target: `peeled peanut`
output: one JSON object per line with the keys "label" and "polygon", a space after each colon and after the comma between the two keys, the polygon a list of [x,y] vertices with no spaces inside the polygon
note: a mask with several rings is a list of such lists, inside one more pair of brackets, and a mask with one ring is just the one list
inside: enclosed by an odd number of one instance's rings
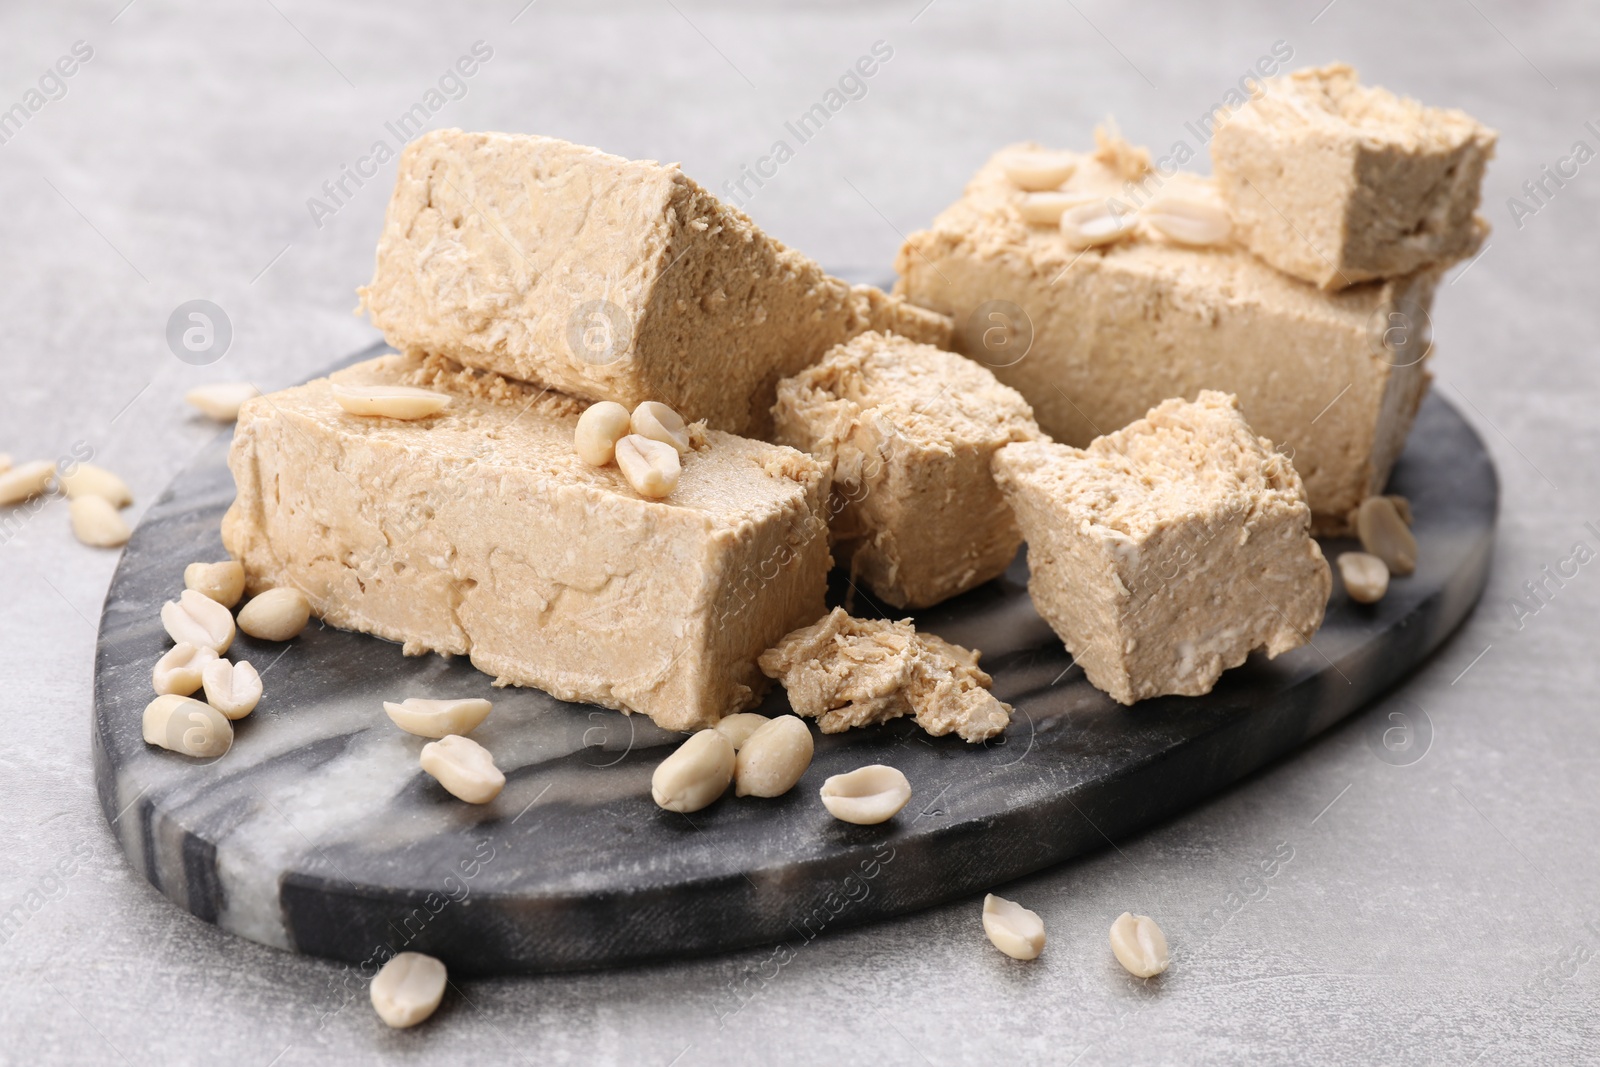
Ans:
{"label": "peeled peanut", "polygon": [[1346,552],[1339,555],[1336,562],[1343,582],[1350,597],[1358,603],[1371,604],[1381,600],[1386,593],[1389,584],[1390,572],[1384,561],[1373,555],[1363,552]]}
{"label": "peeled peanut", "polygon": [[232,662],[219,658],[205,665],[202,671],[202,682],[207,703],[231,720],[243,719],[254,710],[263,695],[263,686],[258,671],[247,661]]}
{"label": "peeled peanut", "polygon": [[403,730],[414,735],[432,738],[443,738],[449,735],[466,735],[482,723],[492,710],[492,702],[481,698],[429,699],[412,697],[398,703],[385,701],[382,706],[393,722]]}
{"label": "peeled peanut", "polygon": [[1227,208],[1215,197],[1193,192],[1170,191],[1160,195],[1141,210],[1140,216],[1144,222],[1163,236],[1176,243],[1196,247],[1218,246],[1226,243],[1232,233],[1232,220]]}
{"label": "peeled peanut", "polygon": [[681,455],[690,451],[690,440],[687,428],[681,416],[666,404],[654,401],[646,401],[639,404],[632,413],[630,422],[633,433],[674,447]]}
{"label": "peeled peanut", "polygon": [[236,631],[233,617],[227,608],[196,591],[186,589],[177,601],[168,601],[161,610],[161,622],[175,643],[184,643],[209,648],[219,655],[225,654],[234,639]]}
{"label": "peeled peanut", "polygon": [[1113,953],[1120,964],[1133,975],[1140,978],[1150,978],[1165,971],[1169,964],[1169,951],[1164,935],[1153,919],[1124,912],[1113,924],[1110,931],[1110,942]]}
{"label": "peeled peanut", "polygon": [[1070,248],[1080,250],[1112,243],[1132,233],[1134,218],[1131,213],[1119,211],[1103,200],[1095,200],[1067,208],[1060,216],[1059,224],[1063,237]]}
{"label": "peeled peanut", "polygon": [[1024,194],[1018,205],[1019,212],[1025,221],[1031,224],[1059,226],[1062,214],[1068,209],[1080,206],[1098,199],[1092,195],[1079,192],[1045,191]]}
{"label": "peeled peanut", "polygon": [[184,399],[207,416],[219,422],[232,422],[237,419],[241,406],[247,401],[260,395],[259,390],[252,384],[244,382],[206,384],[185,392]]}
{"label": "peeled peanut", "polygon": [[414,952],[402,952],[388,960],[373,979],[369,988],[371,1003],[382,1020],[392,1028],[407,1028],[426,1020],[435,1012],[440,1003],[447,984],[447,972],[443,963],[434,957]]}
{"label": "peeled peanut", "polygon": [[184,573],[185,588],[197,591],[227,608],[233,608],[243,596],[246,578],[242,565],[234,560],[214,563],[193,563],[186,566]]}
{"label": "peeled peanut", "polygon": [[861,825],[870,825],[884,822],[896,815],[910,800],[911,788],[904,774],[896,768],[875,763],[848,773],[829,777],[820,790],[822,802],[831,815],[843,821]]}
{"label": "peeled peanut", "polygon": [[298,635],[307,625],[310,615],[309,602],[303,593],[291,587],[280,587],[264,591],[253,598],[238,612],[238,627],[247,635],[268,641],[287,641]]}
{"label": "peeled peanut", "polygon": [[131,536],[131,529],[118,512],[115,505],[104,497],[93,495],[84,495],[72,500],[69,506],[69,515],[74,534],[80,542],[93,547],[118,547],[125,544]]}
{"label": "peeled peanut", "polygon": [[181,695],[162,695],[148,704],[143,714],[142,731],[145,742],[182,754],[199,758],[218,758],[230,749],[234,732],[229,720],[208,704]]}
{"label": "peeled peanut", "polygon": [[505,775],[496,767],[492,755],[483,746],[468,738],[456,735],[450,735],[423,746],[420,756],[420,767],[452,795],[468,803],[485,804],[497,797],[505,785]]}
{"label": "peeled peanut", "polygon": [[126,507],[133,502],[131,491],[123,480],[113,473],[103,468],[86,463],[78,463],[67,473],[58,473],[58,482],[61,489],[69,499],[75,500],[87,495],[95,495],[103,498],[116,508]]}
{"label": "peeled peanut", "polygon": [[185,643],[178,643],[157,661],[152,673],[152,684],[156,694],[189,696],[203,685],[203,671],[207,665],[218,662],[218,655],[212,648]]}
{"label": "peeled peanut", "polygon": [[1068,152],[1041,150],[1020,150],[1006,155],[1001,164],[1007,177],[1017,188],[1027,191],[1057,190],[1077,169],[1078,161],[1076,156]]}
{"label": "peeled peanut", "polygon": [[1417,554],[1417,542],[1393,501],[1385,496],[1372,496],[1363,500],[1356,514],[1357,531],[1364,550],[1382,560],[1394,576],[1405,576],[1414,572]]}
{"label": "peeled peanut", "polygon": [[753,732],[736,753],[734,778],[736,796],[776,797],[784,794],[798,782],[810,764],[813,756],[814,744],[810,730],[802,719],[794,715],[784,715],[773,719]]}
{"label": "peeled peanut", "polygon": [[590,405],[579,417],[574,434],[574,449],[583,461],[601,468],[612,462],[617,442],[631,432],[631,416],[623,405],[608,400]]}
{"label": "peeled peanut", "polygon": [[1000,951],[1017,960],[1031,960],[1040,956],[1046,940],[1044,925],[1039,915],[1010,900],[989,893],[984,900],[982,916],[983,927],[987,936]]}
{"label": "peeled peanut", "polygon": [[669,496],[678,484],[681,471],[679,452],[672,446],[634,433],[622,438],[616,445],[615,456],[622,473],[632,487],[642,496],[658,499]]}
{"label": "peeled peanut", "polygon": [[13,467],[0,474],[0,505],[14,505],[46,492],[56,474],[56,465],[47,461],[34,461]]}
{"label": "peeled peanut", "polygon": [[340,407],[350,414],[368,417],[379,417],[405,421],[423,419],[439,414],[451,403],[449,395],[430,390],[406,386],[380,385],[363,386],[335,383],[330,386],[332,395]]}
{"label": "peeled peanut", "polygon": [[715,729],[729,739],[737,753],[751,735],[771,720],[767,716],[746,712],[726,716],[717,722]]}
{"label": "peeled peanut", "polygon": [[703,809],[724,794],[733,776],[736,759],[731,740],[714,729],[703,729],[692,735],[659,765],[653,774],[651,785],[652,797],[659,806],[670,811],[689,813]]}

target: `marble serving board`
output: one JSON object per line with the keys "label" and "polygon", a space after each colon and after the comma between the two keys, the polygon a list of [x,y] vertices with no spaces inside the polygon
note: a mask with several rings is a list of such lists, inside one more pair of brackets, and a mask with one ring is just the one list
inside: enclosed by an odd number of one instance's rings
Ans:
{"label": "marble serving board", "polygon": [[[798,939],[963,897],[1096,848],[1193,805],[1318,734],[1412,672],[1461,622],[1483,591],[1499,497],[1495,471],[1479,437],[1437,392],[1427,397],[1390,487],[1413,501],[1420,565],[1376,606],[1353,604],[1336,580],[1325,623],[1312,644],[1270,662],[1257,655],[1202,698],[1161,698],[1122,708],[1094,689],[1029,603],[1022,555],[1003,578],[915,616],[918,627],[982,651],[997,696],[1017,708],[1009,731],[986,745],[925,736],[910,720],[818,739],[814,762],[799,786],[780,799],[725,798],[692,816],[661,811],[649,798],[649,775],[677,739],[640,716],[562,702],[536,690],[496,689],[463,658],[404,657],[398,644],[314,625],[288,645],[238,637],[230,654],[259,668],[267,694],[223,758],[206,763],[145,745],[140,734],[153,663],[169,645],[158,618],[160,604],[179,593],[186,563],[223,558],[218,524],[233,495],[223,433],[150,509],[128,545],[105,602],[97,651],[93,748],[102,810],[131,863],[178,906],[237,935],[275,946],[363,964],[406,949],[431,953],[466,974],[586,968]],[[417,767],[422,739],[399,732],[382,712],[382,700],[431,695],[489,697],[496,709],[476,734],[509,778],[498,800],[480,808],[453,799]],[[877,761],[900,767],[913,785],[911,804],[892,822],[864,828],[832,820],[816,796],[825,777]],[[870,617],[879,606],[857,594],[852,610]],[[786,711],[781,688],[759,710]],[[1330,559],[1350,542],[1324,541]],[[832,602],[851,592],[840,578]]]}

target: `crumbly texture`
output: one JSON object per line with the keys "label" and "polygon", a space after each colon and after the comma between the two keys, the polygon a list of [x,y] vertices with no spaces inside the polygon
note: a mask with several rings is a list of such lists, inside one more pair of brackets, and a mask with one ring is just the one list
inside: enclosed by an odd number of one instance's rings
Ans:
{"label": "crumbly texture", "polygon": [[1013,709],[988,693],[992,679],[978,667],[980,653],[916,631],[911,621],[862,620],[838,607],[817,622],[788,634],[760,657],[760,668],[770,677],[781,680],[795,714],[816,719],[822,733],[836,733],[909,715],[932,736],[955,734],[972,743],[1003,733]]}
{"label": "crumbly texture", "polygon": [[838,556],[850,559],[854,573],[879,597],[898,608],[929,606],[1003,574],[1021,543],[1021,533],[989,470],[993,452],[1009,443],[1041,437],[1027,402],[982,366],[966,357],[874,331],[833,349],[821,363],[779,383],[773,440],[812,454],[832,469],[831,526]]}
{"label": "crumbly texture", "polygon": [[1220,122],[1210,147],[1214,173],[1231,208],[1244,245],[1276,268],[1329,290],[1371,279],[1394,277],[1473,256],[1488,234],[1488,223],[1476,213],[1485,166],[1493,156],[1498,135],[1460,110],[1431,108],[1378,87],[1362,86],[1352,67],[1338,64],[1298,71],[1265,82],[1261,93]]}
{"label": "crumbly texture", "polygon": [[[755,661],[780,636],[821,614],[830,559],[824,513],[828,475],[799,451],[698,429],[675,491],[663,501],[646,500],[632,489],[615,466],[589,467],[571,445],[580,401],[433,360],[388,355],[243,405],[230,456],[238,494],[223,523],[223,544],[244,565],[252,591],[285,585],[301,590],[327,623],[404,643],[406,653],[463,654],[500,684],[532,685],[565,699],[642,712],[668,729],[699,729],[754,703],[768,683]],[[415,385],[449,392],[453,400],[441,415],[414,423],[347,415],[332,398],[330,383]]]}
{"label": "crumbly texture", "polygon": [[404,149],[377,254],[373,281],[359,292],[372,321],[398,350],[430,353],[593,400],[614,400],[631,408],[645,399],[665,402],[689,420],[704,419],[722,431],[764,434],[777,381],[816,361],[831,345],[876,328],[939,344],[948,343],[949,321],[866,286],[853,286],[827,275],[814,262],[762,233],[746,215],[722,203],[672,165],[625,159],[550,137],[443,130],[424,134]]}
{"label": "crumbly texture", "polygon": [[1038,613],[1054,628],[1092,683],[1123,704],[1163,694],[1201,695],[1210,691],[1221,674],[1261,647],[1270,658],[1306,643],[1320,624],[1331,587],[1330,570],[1310,532],[1310,513],[1294,465],[1250,431],[1231,395],[1204,390],[1195,402],[1168,399],[1146,417],[1081,449],[1045,442],[1020,443],[1001,450],[994,459],[996,476],[1017,514],[1029,546],[1030,594]]}
{"label": "crumbly texture", "polygon": [[[1439,275],[1432,271],[1328,294],[1282,274],[1239,247],[1188,248],[1161,241],[1141,228],[1131,239],[1079,253],[1066,247],[1057,227],[1029,225],[1017,209],[1022,195],[1007,181],[1001,161],[1008,152],[1041,148],[1027,143],[1000,151],[970,182],[961,199],[938,216],[930,229],[912,234],[897,258],[898,293],[955,318],[957,349],[979,359],[1028,400],[1043,431],[1076,447],[1134,420],[1163,399],[1214,389],[1236,393],[1249,424],[1293,457],[1321,531],[1342,531],[1348,511],[1366,496],[1381,492],[1429,382],[1420,331]],[[1208,180],[1187,176],[1163,179],[1154,170],[1132,187],[1100,160],[1084,155],[1065,190],[1146,203],[1161,188],[1209,189]],[[994,322],[974,312],[997,299],[1020,306],[1031,327],[1031,345],[1023,356],[985,351],[984,339]]]}

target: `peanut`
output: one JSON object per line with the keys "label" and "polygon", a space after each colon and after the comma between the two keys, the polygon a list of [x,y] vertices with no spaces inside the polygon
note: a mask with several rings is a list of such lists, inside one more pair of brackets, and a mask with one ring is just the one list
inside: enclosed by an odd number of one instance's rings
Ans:
{"label": "peanut", "polygon": [[822,802],[831,815],[843,821],[861,825],[871,825],[881,823],[893,817],[910,801],[911,788],[904,774],[896,768],[875,763],[844,774],[828,777],[820,791]]}
{"label": "peanut", "polygon": [[813,759],[814,743],[810,731],[802,719],[794,715],[784,715],[773,719],[755,730],[737,751],[735,763],[735,791],[737,796],[775,797],[784,794],[800,780]]}
{"label": "peanut", "polygon": [[104,497],[92,495],[83,495],[69,502],[69,515],[74,534],[80,542],[93,547],[118,547],[125,544],[131,536],[131,530],[114,505]]}
{"label": "peanut", "polygon": [[430,390],[405,386],[381,385],[349,385],[335,382],[331,387],[331,393],[341,408],[352,415],[410,421],[431,417],[440,413],[451,403],[449,395]]}
{"label": "peanut", "polygon": [[736,759],[731,740],[714,729],[703,729],[694,734],[660,764],[652,775],[651,790],[654,801],[665,810],[686,813],[701,810],[716,800],[725,792],[734,772]]}
{"label": "peanut", "polygon": [[161,610],[161,622],[175,643],[184,643],[209,648],[220,656],[226,653],[234,638],[236,631],[233,617],[227,608],[194,590],[185,590],[177,601],[168,601]]}
{"label": "peanut", "polygon": [[309,602],[303,593],[291,587],[280,587],[267,590],[251,599],[238,613],[238,627],[247,635],[269,641],[287,641],[298,635],[307,625],[310,615]]}
{"label": "peanut", "polygon": [[1169,965],[1169,951],[1163,932],[1151,917],[1124,912],[1113,924],[1110,931],[1110,942],[1113,953],[1120,964],[1133,975],[1140,978],[1150,978],[1165,971]]}

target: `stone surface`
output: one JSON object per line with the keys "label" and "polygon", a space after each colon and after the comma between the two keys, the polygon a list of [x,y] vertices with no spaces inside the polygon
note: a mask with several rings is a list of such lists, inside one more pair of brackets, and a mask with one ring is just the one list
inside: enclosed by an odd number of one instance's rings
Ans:
{"label": "stone surface", "polygon": [[[649,795],[649,775],[681,736],[591,705],[566,704],[534,689],[500,689],[460,659],[403,656],[399,646],[364,634],[315,627],[283,649],[240,635],[232,654],[270,665],[263,699],[221,759],[201,762],[145,745],[137,714],[149,698],[149,666],[168,645],[154,614],[197,547],[216,557],[220,516],[232,492],[220,440],[146,513],[108,594],[97,661],[95,752],[101,803],[132,865],[182,908],[245,938],[360,965],[406,950],[442,958],[454,974],[561,970],[630,963],[792,940],[970,895],[1067,858],[1185,809],[1332,725],[1415,668],[1470,610],[1486,576],[1498,496],[1494,470],[1476,435],[1446,403],[1434,397],[1393,482],[1415,511],[1420,568],[1374,607],[1338,595],[1311,646],[1234,670],[1205,698],[1159,698],[1122,710],[1091,686],[1031,605],[1021,555],[1005,577],[914,615],[920,630],[982,652],[995,696],[1016,708],[1005,734],[974,747],[953,736],[931,741],[908,719],[819,738],[812,767],[788,795],[763,803],[727,797],[690,817],[657,809]],[[390,723],[380,701],[408,697],[490,697],[497,707],[471,738],[491,751],[508,784],[492,803],[470,808],[446,795],[416,764],[423,741]],[[822,780],[871,762],[897,766],[913,784],[912,814],[875,828],[841,829],[815,797]],[[767,715],[789,710],[781,691],[761,705]]]}
{"label": "stone surface", "polygon": [[[626,1],[608,9],[516,1],[459,9],[413,0],[341,5],[134,2],[67,0],[0,10],[8,105],[79,38],[97,55],[0,153],[4,406],[0,453],[55,460],[82,440],[134,490],[133,522],[217,432],[181,398],[201,382],[249,379],[270,390],[303,380],[376,336],[349,312],[370,268],[395,165],[391,161],[316,227],[305,206],[481,37],[496,54],[434,125],[552,132],[636,158],[677,159],[716,189],[761,155],[878,38],[895,57],[745,205],[762,228],[862,283],[881,279],[902,239],[947,205],[990,151],[1018,139],[1080,146],[1111,109],[1132,139],[1206,153],[1191,123],[1280,39],[1297,65],[1347,59],[1368,79],[1425,100],[1449,100],[1503,132],[1484,192],[1495,235],[1484,258],[1448,277],[1435,302],[1436,387],[1477,425],[1503,476],[1504,503],[1488,591],[1466,626],[1400,688],[1312,743],[1186,813],[1000,890],[1044,918],[1051,944],[1030,966],[1002,958],[981,934],[979,895],[897,919],[827,934],[781,956],[768,946],[679,962],[562,976],[456,981],[438,1015],[416,1031],[388,1033],[343,965],[255,946],[177,910],[128,865],[95,801],[90,752],[95,619],[119,555],[76,543],[60,500],[6,521],[0,544],[0,720],[13,725],[51,708],[59,727],[14,735],[0,766],[0,915],[25,907],[0,938],[0,1062],[315,1064],[459,1064],[463,1047],[511,1061],[652,1065],[857,1062],[903,1067],[994,1061],[1124,1063],[1574,1063],[1599,1057],[1600,966],[1572,955],[1593,948],[1600,792],[1593,788],[1600,664],[1592,649],[1600,586],[1593,563],[1520,624],[1508,605],[1600,522],[1600,425],[1592,279],[1600,274],[1600,180],[1592,162],[1542,207],[1519,190],[1569,151],[1600,98],[1600,9],[1566,0],[1515,8],[1502,1],[1423,0],[1400,7],[1249,0],[1220,11],[1182,2],[832,5]],[[224,359],[195,367],[169,352],[163,330],[175,306],[199,296],[225,307],[236,336]],[[1148,988],[1111,960],[1105,931],[1125,909],[1155,916],[1172,942],[1173,969]],[[1378,758],[1374,739],[1406,722],[1431,725],[1431,744],[1399,764]],[[1509,196],[1539,209],[1516,225]]]}

